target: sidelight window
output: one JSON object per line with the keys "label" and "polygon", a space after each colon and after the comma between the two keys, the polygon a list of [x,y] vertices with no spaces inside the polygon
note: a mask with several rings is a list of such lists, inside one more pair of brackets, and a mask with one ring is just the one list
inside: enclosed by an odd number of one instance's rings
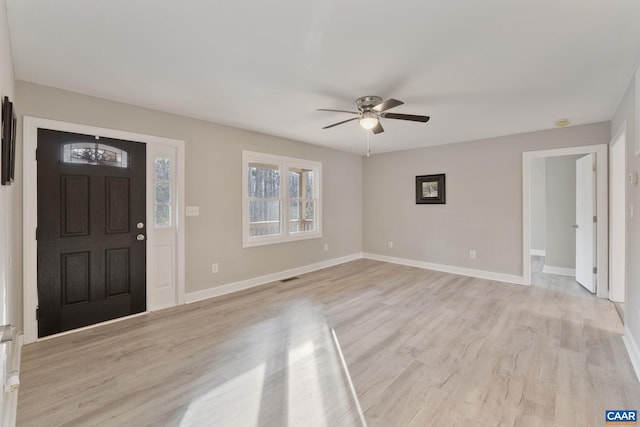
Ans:
{"label": "sidelight window", "polygon": [[166,158],[155,158],[155,228],[162,228],[171,227],[172,223],[172,203],[171,196],[172,192],[171,167],[171,160]]}

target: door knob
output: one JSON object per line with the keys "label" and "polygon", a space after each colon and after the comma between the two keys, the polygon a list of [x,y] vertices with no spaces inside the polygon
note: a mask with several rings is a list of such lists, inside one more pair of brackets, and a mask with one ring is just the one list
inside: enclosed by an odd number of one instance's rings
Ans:
{"label": "door knob", "polygon": [[138,229],[140,229],[144,228],[144,223],[142,222],[138,222],[136,226],[137,226]]}
{"label": "door knob", "polygon": [[138,241],[142,241],[146,239],[145,238],[144,234],[138,234],[137,237],[136,237]]}

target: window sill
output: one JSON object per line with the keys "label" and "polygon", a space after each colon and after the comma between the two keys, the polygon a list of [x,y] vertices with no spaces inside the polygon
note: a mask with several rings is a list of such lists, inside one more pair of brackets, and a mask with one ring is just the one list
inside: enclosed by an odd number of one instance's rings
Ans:
{"label": "window sill", "polygon": [[270,245],[293,242],[305,240],[317,239],[322,237],[322,233],[318,231],[316,232],[311,232],[293,233],[287,236],[265,236],[251,237],[244,240],[242,247],[246,248]]}

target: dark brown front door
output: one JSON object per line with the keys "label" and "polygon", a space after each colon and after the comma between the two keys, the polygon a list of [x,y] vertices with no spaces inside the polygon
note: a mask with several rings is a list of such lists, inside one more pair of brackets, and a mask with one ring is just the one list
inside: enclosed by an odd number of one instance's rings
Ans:
{"label": "dark brown front door", "polygon": [[39,129],[37,158],[38,188],[38,229],[37,233],[38,253],[38,337],[45,336],[144,311],[146,307],[146,202],[146,145],[141,143],[43,129]]}

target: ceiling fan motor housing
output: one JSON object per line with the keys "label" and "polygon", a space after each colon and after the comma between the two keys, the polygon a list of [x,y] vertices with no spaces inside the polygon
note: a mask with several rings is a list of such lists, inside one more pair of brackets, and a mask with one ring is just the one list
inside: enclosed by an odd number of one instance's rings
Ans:
{"label": "ceiling fan motor housing", "polygon": [[356,99],[358,109],[363,112],[371,110],[374,107],[379,104],[383,101],[381,97],[377,96],[367,96]]}

